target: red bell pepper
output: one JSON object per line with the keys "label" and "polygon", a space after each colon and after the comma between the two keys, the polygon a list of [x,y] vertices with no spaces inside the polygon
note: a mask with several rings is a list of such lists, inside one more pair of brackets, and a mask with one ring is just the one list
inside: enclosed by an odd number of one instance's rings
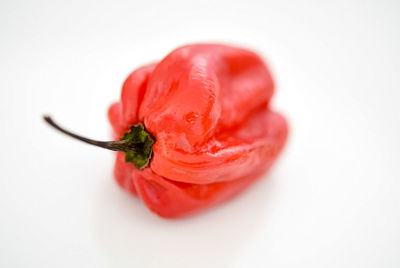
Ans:
{"label": "red bell pepper", "polygon": [[119,185],[133,194],[139,196],[150,209],[162,217],[171,218],[179,217],[211,206],[227,200],[240,192],[266,172],[282,150],[288,134],[288,127],[284,118],[271,110],[269,103],[272,96],[274,87],[270,72],[261,58],[253,52],[236,47],[213,44],[198,44],[178,48],[165,57],[161,62],[142,67],[131,73],[122,86],[121,100],[110,107],[108,115],[115,134],[116,142],[96,142],[71,133],[57,126],[49,117],[45,120],[60,130],[83,141],[113,150],[118,151],[114,173]]}

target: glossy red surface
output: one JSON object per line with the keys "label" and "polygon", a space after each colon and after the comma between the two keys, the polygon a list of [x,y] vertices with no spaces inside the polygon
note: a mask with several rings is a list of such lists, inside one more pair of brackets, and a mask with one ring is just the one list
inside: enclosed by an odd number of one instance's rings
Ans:
{"label": "glossy red surface", "polygon": [[112,125],[117,139],[132,125],[141,122],[156,139],[153,149],[153,157],[149,167],[139,171],[130,163],[125,163],[123,153],[118,153],[115,169],[115,176],[118,183],[133,194],[137,194],[151,210],[163,217],[178,217],[210,206],[228,199],[244,189],[268,169],[282,150],[288,134],[288,129],[285,119],[269,109],[269,102],[273,92],[273,82],[269,71],[259,56],[247,50],[230,46],[201,44],[182,47],[175,50],[159,63],[142,67],[132,73],[126,80],[123,86],[120,102],[113,104],[109,110],[109,119]]}

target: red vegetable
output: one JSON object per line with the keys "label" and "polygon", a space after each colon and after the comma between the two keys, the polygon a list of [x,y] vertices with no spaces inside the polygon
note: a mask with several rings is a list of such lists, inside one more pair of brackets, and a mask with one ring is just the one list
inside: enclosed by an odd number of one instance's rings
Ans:
{"label": "red vegetable", "polygon": [[[260,57],[251,51],[229,46],[210,44],[200,44],[181,47],[173,51],[159,63],[142,67],[132,73],[126,80],[122,89],[121,100],[110,107],[108,115],[115,134],[116,142],[98,142],[87,139],[83,141],[118,151],[115,167],[115,178],[119,184],[133,194],[138,195],[151,210],[163,217],[171,218],[179,217],[225,201],[241,191],[266,172],[281,151],[287,138],[288,131],[286,122],[282,116],[270,110],[269,103],[273,93],[273,82],[269,71]],[[80,139],[85,139],[60,128],[47,117],[48,122],[70,135]]]}

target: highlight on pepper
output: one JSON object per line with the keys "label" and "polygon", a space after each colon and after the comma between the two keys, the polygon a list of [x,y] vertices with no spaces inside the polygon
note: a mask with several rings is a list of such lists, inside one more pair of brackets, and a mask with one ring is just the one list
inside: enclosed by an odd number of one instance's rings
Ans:
{"label": "highlight on pepper", "polygon": [[114,141],[96,141],[73,133],[61,127],[48,116],[44,116],[44,120],[50,125],[65,134],[89,144],[117,152],[114,170],[114,176],[118,184],[127,191],[141,199],[149,209],[162,217],[173,218],[185,216],[218,204],[232,198],[265,174],[277,158],[284,146],[288,133],[288,127],[285,119],[279,114],[271,110],[270,103],[274,89],[274,84],[269,70],[263,60],[254,52],[241,48],[217,44],[195,44],[177,48],[159,62],[141,67],[131,73],[123,84],[120,100],[111,105],[108,111],[108,117],[114,132]]}

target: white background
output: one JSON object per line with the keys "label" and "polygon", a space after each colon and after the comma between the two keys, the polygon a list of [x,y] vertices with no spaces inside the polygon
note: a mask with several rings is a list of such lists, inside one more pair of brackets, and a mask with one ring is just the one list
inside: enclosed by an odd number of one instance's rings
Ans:
{"label": "white background", "polygon": [[[0,267],[400,267],[400,114],[398,106],[400,94],[400,1],[159,1],[31,1],[1,0],[0,5],[0,168]],[[122,191],[113,181],[112,172],[114,157],[112,153],[76,142],[55,132],[41,121],[42,113],[50,113],[65,126],[89,137],[106,140],[110,138],[110,128],[106,118],[106,111],[111,102],[119,98],[121,84],[130,71],[143,64],[160,59],[177,46],[188,43],[209,41],[236,44],[256,50],[265,58],[273,71],[278,86],[272,105],[287,116],[291,131],[289,141],[281,158],[268,175],[235,200],[195,216],[179,220],[164,220],[149,212],[139,200]]]}

